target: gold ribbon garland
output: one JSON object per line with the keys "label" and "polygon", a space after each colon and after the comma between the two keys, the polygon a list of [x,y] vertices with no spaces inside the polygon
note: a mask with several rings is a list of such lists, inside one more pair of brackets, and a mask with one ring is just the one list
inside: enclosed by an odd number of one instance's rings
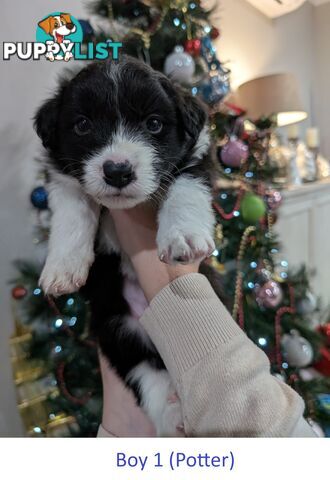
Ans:
{"label": "gold ribbon garland", "polygon": [[256,226],[248,226],[245,230],[242,236],[239,248],[237,259],[237,273],[235,291],[235,296],[233,310],[232,315],[235,321],[237,319],[237,315],[239,310],[242,292],[242,285],[244,274],[241,268],[240,262],[242,262],[246,249],[249,237],[252,232],[256,231]]}

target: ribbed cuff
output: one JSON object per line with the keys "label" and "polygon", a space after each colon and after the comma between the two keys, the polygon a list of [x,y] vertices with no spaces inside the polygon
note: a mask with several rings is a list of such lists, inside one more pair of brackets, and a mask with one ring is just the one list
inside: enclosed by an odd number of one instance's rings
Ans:
{"label": "ribbed cuff", "polygon": [[215,293],[206,277],[200,274],[188,274],[178,278],[164,288],[152,301],[140,320],[159,352],[174,381],[178,381],[182,374],[219,346],[238,336],[244,334],[232,318]]}

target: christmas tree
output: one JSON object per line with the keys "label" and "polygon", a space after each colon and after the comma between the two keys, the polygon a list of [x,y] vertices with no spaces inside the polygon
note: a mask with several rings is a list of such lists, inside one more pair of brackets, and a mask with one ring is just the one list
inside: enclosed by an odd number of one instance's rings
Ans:
{"label": "christmas tree", "polygon": [[[91,19],[81,21],[86,41],[96,42],[109,39],[122,42],[124,52],[147,62],[201,98],[208,105],[210,130],[219,165],[220,175],[214,190],[214,205],[217,221],[215,232],[216,250],[207,262],[222,275],[233,317],[256,344],[266,352],[271,362],[272,373],[295,388],[305,399],[307,419],[320,434],[330,434],[330,323],[318,309],[317,301],[310,289],[306,268],[293,272],[289,271],[287,261],[281,257],[279,244],[273,229],[282,197],[276,185],[276,168],[271,160],[272,133],[276,126],[272,118],[255,119],[247,125],[239,105],[231,105],[226,99],[230,89],[230,71],[217,57],[213,42],[221,33],[210,21],[213,12],[204,10],[199,1],[167,0],[98,0],[90,5]],[[37,283],[42,265],[17,261],[18,274],[12,292],[17,330],[11,341],[15,379],[19,406],[29,434],[42,436],[95,435],[101,416],[101,385],[96,347],[88,332],[89,308],[79,293],[54,300],[45,298]],[[45,174],[41,172],[31,196],[31,201],[36,210],[37,221],[35,244],[46,241],[49,219]]]}

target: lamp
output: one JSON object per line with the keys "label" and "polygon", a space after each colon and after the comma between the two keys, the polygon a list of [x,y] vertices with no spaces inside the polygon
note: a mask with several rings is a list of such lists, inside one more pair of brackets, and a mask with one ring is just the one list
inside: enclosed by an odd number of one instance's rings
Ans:
{"label": "lamp", "polygon": [[283,74],[275,74],[257,78],[249,81],[241,85],[238,89],[235,96],[239,106],[246,110],[247,116],[253,120],[257,120],[263,116],[277,115],[277,125],[280,127],[304,121],[308,116],[302,105],[299,93],[299,86],[295,76],[289,73]]}
{"label": "lamp", "polygon": [[299,8],[303,4],[304,4],[306,0],[246,0],[251,4],[258,9],[268,17],[273,18],[279,17],[295,10]]}

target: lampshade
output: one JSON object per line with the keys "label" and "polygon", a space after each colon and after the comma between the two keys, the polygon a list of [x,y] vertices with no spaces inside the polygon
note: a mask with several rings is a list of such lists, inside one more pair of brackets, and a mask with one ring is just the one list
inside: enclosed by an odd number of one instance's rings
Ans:
{"label": "lampshade", "polygon": [[282,74],[277,74],[256,78],[241,85],[236,92],[236,100],[239,106],[247,111],[247,116],[253,120],[256,120],[263,116],[277,115],[277,122],[278,126],[284,126],[302,121],[307,118],[307,114],[302,105],[300,96],[298,83],[294,75],[287,73]]}
{"label": "lampshade", "polygon": [[266,15],[271,18],[275,18],[293,11],[299,8],[303,4],[304,4],[306,0],[246,0],[256,8]]}

